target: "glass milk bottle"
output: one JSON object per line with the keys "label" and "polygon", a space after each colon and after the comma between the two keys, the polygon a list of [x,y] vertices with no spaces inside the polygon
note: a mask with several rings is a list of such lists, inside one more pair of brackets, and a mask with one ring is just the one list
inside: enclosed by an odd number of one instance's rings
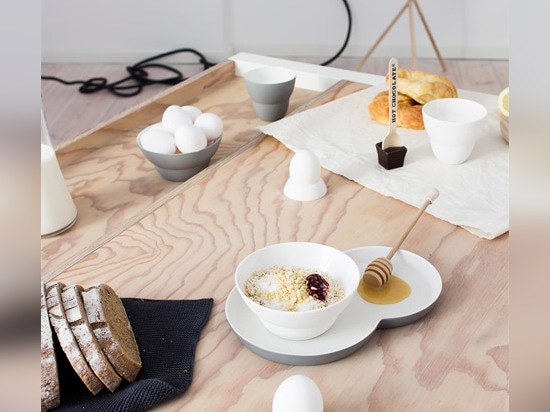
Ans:
{"label": "glass milk bottle", "polygon": [[69,192],[63,176],[48,132],[43,110],[41,113],[41,237],[47,237],[54,236],[70,228],[76,220],[77,213],[77,209]]}

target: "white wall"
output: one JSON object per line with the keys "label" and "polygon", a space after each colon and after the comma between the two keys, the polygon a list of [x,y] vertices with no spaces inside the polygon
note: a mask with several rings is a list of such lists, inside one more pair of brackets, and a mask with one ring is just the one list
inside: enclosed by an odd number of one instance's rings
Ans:
{"label": "white wall", "polygon": [[[130,0],[47,0],[42,3],[43,14],[42,31],[42,59],[46,62],[131,62],[159,53],[178,48],[191,47],[204,54],[209,60],[218,61],[241,51],[274,56],[320,56],[331,57],[340,47],[344,40],[347,28],[347,16],[343,0],[280,0],[274,1],[244,0],[152,0],[139,2]],[[508,58],[508,3],[500,0],[417,0],[444,58]],[[353,18],[351,39],[343,55],[362,57],[380,35],[404,4],[406,0],[348,0]],[[392,55],[410,56],[409,19],[406,12],[377,48],[374,55],[388,57]],[[416,11],[415,12],[415,33],[418,57],[436,57]],[[180,61],[197,61],[193,56],[181,55],[174,59]]]}

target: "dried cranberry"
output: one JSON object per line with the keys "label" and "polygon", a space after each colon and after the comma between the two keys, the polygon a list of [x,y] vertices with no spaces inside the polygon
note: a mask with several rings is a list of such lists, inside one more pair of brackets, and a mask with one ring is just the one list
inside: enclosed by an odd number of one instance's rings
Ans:
{"label": "dried cranberry", "polygon": [[327,297],[327,293],[329,284],[321,275],[317,274],[312,274],[306,277],[306,283],[308,295],[312,296],[318,300],[325,301]]}

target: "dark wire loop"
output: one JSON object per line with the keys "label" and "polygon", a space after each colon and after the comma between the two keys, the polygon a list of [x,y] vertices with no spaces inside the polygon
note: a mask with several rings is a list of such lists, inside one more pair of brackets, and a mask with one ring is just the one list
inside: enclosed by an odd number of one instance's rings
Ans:
{"label": "dark wire loop", "polygon": [[[67,85],[71,85],[80,84],[79,92],[85,94],[90,94],[106,90],[120,97],[129,97],[137,95],[142,91],[144,86],[155,84],[161,84],[174,85],[186,79],[182,73],[177,69],[168,65],[160,63],[152,63],[153,61],[178,53],[187,52],[192,53],[199,57],[199,61],[203,66],[204,70],[215,65],[207,60],[203,55],[194,49],[185,48],[174,50],[150,57],[126,68],[129,75],[115,82],[109,83],[106,78],[96,77],[85,80],[68,81],[52,76],[42,76],[42,80],[54,80]],[[171,76],[157,78],[152,78],[148,70],[153,68],[167,71]]]}
{"label": "dark wire loop", "polygon": [[[143,84],[151,84],[158,83],[163,84],[174,85],[184,80],[182,73],[178,70],[172,67],[166,65],[155,63],[150,63],[146,64],[125,67],[132,78],[138,81]],[[176,75],[173,77],[169,77],[157,79],[152,79],[149,74],[146,68],[159,68],[173,73]]]}
{"label": "dark wire loop", "polygon": [[79,89],[80,92],[84,94],[90,94],[98,91],[104,89],[107,83],[106,78],[95,77],[83,82],[82,81],[82,85]]}

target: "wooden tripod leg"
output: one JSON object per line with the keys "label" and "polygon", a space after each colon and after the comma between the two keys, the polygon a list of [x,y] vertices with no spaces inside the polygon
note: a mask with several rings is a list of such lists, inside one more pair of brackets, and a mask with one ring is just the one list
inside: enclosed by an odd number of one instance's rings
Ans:
{"label": "wooden tripod leg", "polygon": [[416,8],[425,29],[439,61],[442,68],[444,72],[446,72],[446,68],[445,64],[433,37],[430,30],[428,26],[425,18],[417,2],[417,0],[408,0],[414,3],[414,4]]}
{"label": "wooden tripod leg", "polygon": [[367,60],[376,48],[391,29],[405,11],[409,6],[412,0],[407,0],[406,4],[405,4],[385,30],[366,54],[354,70],[359,72]]}
{"label": "wooden tripod leg", "polygon": [[412,66],[415,71],[417,67],[416,60],[416,48],[414,31],[414,27],[413,2],[409,0],[409,27],[410,31],[411,51],[412,62]]}

